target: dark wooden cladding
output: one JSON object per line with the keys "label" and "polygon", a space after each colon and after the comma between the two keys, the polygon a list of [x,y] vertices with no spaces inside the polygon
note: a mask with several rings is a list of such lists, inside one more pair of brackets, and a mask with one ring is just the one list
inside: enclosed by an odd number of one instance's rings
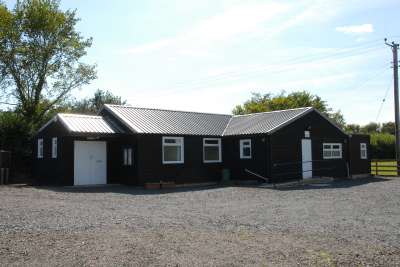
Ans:
{"label": "dark wooden cladding", "polygon": [[[349,154],[350,160],[349,159],[350,166],[350,174],[353,175],[368,174],[368,176],[371,172],[370,146],[370,136],[368,135],[354,134],[349,137],[350,143]],[[361,153],[360,144],[364,142],[367,146],[367,159],[361,159]]]}
{"label": "dark wooden cladding", "polygon": [[[318,176],[343,177],[347,177],[347,169],[346,165],[347,159],[347,148],[348,136],[341,131],[316,112],[313,111],[275,132],[270,135],[271,166],[271,176],[275,181],[279,181],[291,179],[298,179],[302,177],[302,161],[301,140],[306,139],[304,135],[304,131],[310,131],[310,137],[312,145],[313,175]],[[342,155],[342,159],[335,159],[323,160],[323,143],[341,143],[343,151]]]}
{"label": "dark wooden cladding", "polygon": [[[163,164],[162,159],[162,137],[167,136],[180,137],[175,135],[138,135],[137,158],[138,166],[138,181],[141,185],[146,182],[171,181],[178,183],[195,183],[213,181],[220,181],[225,155],[222,151],[222,163],[203,163],[203,138],[215,138],[211,136],[184,136],[184,163],[172,164]],[[224,145],[222,142],[222,150],[224,149]]]}
{"label": "dark wooden cladding", "polygon": [[[246,169],[261,176],[266,177],[269,175],[268,170],[269,155],[268,150],[268,135],[250,135],[248,136],[233,136],[225,137],[223,143],[224,147],[223,151],[225,160],[223,165],[230,170],[231,176],[232,179],[253,180],[258,180],[259,178],[254,175],[252,175],[245,171]],[[245,139],[251,139],[251,159],[240,159],[240,141]]]}
{"label": "dark wooden cladding", "polygon": [[[124,134],[101,135],[77,133],[73,134],[69,133],[59,121],[53,122],[36,136],[34,147],[34,175],[40,184],[50,184],[73,185],[74,181],[74,142],[81,140],[105,141],[107,145],[107,183],[116,183],[136,185],[142,185],[147,182],[172,181],[179,184],[215,181],[220,181],[224,169],[229,170],[231,179],[244,180],[255,180],[259,178],[246,172],[246,169],[264,177],[271,178],[276,182],[302,178],[302,152],[301,141],[305,138],[304,131],[309,131],[312,146],[313,176],[346,177],[355,174],[364,174],[370,172],[370,160],[364,160],[360,158],[360,142],[366,143],[369,152],[369,136],[355,135],[349,137],[317,112],[312,111],[270,134],[260,134],[236,136],[212,136],[143,134],[133,133],[121,122],[114,118],[110,112],[103,110],[101,115],[120,129]],[[184,138],[184,164],[162,164],[162,136],[179,136]],[[222,163],[203,163],[203,138],[221,138],[222,150]],[[323,159],[323,143],[342,143],[342,159]],[[251,139],[252,159],[240,159],[240,143],[241,139]],[[123,166],[123,148],[132,148],[133,154],[133,166]],[[51,158],[51,140],[54,136],[58,138],[58,156],[55,160]],[[37,138],[44,138],[44,159],[37,159]]]}

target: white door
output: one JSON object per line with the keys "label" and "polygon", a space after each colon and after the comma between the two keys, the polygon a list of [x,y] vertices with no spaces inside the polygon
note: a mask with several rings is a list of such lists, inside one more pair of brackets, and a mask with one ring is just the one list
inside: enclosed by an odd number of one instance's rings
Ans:
{"label": "white door", "polygon": [[311,140],[309,139],[302,139],[302,175],[303,179],[308,178],[312,178],[312,151]]}
{"label": "white door", "polygon": [[74,141],[74,185],[84,185],[105,184],[107,183],[106,150],[106,142],[96,141]]}

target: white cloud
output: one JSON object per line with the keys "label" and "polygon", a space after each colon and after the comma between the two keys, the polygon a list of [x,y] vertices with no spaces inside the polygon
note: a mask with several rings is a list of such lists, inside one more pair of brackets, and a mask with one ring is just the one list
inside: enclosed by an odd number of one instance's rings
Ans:
{"label": "white cloud", "polygon": [[172,43],[172,40],[170,39],[161,39],[161,40],[154,42],[142,45],[137,46],[127,50],[127,52],[130,54],[138,54],[147,52],[151,52],[165,47]]}
{"label": "white cloud", "polygon": [[356,34],[371,33],[374,31],[373,26],[372,24],[364,24],[360,25],[350,25],[346,26],[336,27],[336,31],[341,32],[347,34],[351,34],[355,33]]}
{"label": "white cloud", "polygon": [[255,4],[237,5],[226,9],[221,14],[213,16],[198,22],[194,26],[187,30],[170,39],[163,39],[153,42],[131,48],[127,52],[131,54],[140,54],[162,49],[174,47],[174,50],[186,55],[191,54],[197,54],[198,50],[205,49],[211,45],[220,44],[231,40],[244,34],[251,34],[262,30],[265,26],[264,24],[270,19],[277,16],[287,9],[287,5],[275,3],[267,4]]}

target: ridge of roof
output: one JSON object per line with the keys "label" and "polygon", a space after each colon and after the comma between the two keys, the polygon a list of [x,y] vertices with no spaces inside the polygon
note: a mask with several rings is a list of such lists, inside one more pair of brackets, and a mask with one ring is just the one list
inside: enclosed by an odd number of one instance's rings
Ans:
{"label": "ridge of roof", "polygon": [[233,115],[233,117],[240,117],[256,115],[261,114],[273,113],[289,111],[299,110],[304,109],[304,110],[315,109],[311,106],[307,106],[309,107],[304,107],[288,109],[279,110],[269,111],[261,112],[251,113],[245,114]]}
{"label": "ridge of roof", "polygon": [[56,114],[59,116],[70,117],[74,117],[89,118],[96,119],[100,119],[104,118],[102,116],[94,115],[83,114],[71,113],[60,113]]}
{"label": "ridge of roof", "polygon": [[127,105],[120,105],[110,104],[106,104],[103,106],[112,107],[125,108],[140,109],[145,110],[164,111],[172,112],[187,113],[199,114],[208,115],[212,115],[227,116],[231,117],[234,116],[230,114],[214,113],[200,112],[192,111],[186,111],[180,110],[166,109],[150,108],[142,107],[138,107]]}

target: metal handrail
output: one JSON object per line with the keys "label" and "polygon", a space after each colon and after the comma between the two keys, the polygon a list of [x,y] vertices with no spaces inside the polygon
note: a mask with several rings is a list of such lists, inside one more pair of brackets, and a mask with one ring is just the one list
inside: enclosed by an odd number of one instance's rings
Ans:
{"label": "metal handrail", "polygon": [[261,175],[251,171],[246,168],[245,169],[244,168],[245,172],[249,173],[257,177],[262,179],[267,182],[271,181],[270,180],[269,178],[265,177],[264,177]]}

